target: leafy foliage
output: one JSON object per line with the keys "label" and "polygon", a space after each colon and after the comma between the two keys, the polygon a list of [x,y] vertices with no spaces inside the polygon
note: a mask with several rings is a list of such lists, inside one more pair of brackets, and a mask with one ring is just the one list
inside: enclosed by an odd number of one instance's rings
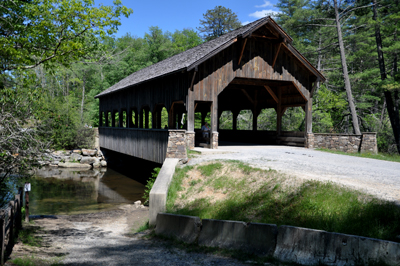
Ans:
{"label": "leafy foliage", "polygon": [[146,202],[148,202],[150,198],[150,192],[160,171],[162,169],[157,167],[156,169],[155,167],[152,173],[150,178],[148,179],[146,184],[145,187],[143,198],[144,198]]}
{"label": "leafy foliage", "polygon": [[238,18],[236,14],[230,9],[222,6],[216,6],[215,8],[207,11],[203,16],[203,21],[201,18],[200,23],[201,27],[197,27],[200,33],[204,33],[203,38],[208,41],[216,38],[228,32],[240,27],[241,23]]}

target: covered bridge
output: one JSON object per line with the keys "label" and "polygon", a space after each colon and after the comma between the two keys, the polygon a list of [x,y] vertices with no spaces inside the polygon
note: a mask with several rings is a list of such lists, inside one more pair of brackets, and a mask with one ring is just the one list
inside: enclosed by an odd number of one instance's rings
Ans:
{"label": "covered bridge", "polygon": [[[209,147],[214,149],[218,148],[218,142],[222,140],[279,144],[299,144],[307,147],[307,133],[312,133],[312,96],[318,81],[324,81],[325,77],[292,46],[292,39],[271,17],[265,17],[231,32],[136,72],[96,96],[100,101],[100,147],[152,161],[162,163],[166,157],[186,157],[186,147],[193,148],[196,142],[201,136],[195,128],[195,113],[201,113],[203,122],[208,112],[211,118],[211,139]],[[281,126],[282,116],[287,108],[301,106],[305,111],[305,132],[283,132]],[[277,112],[276,131],[257,131],[257,116],[263,108],[272,108]],[[245,131],[237,131],[236,115],[243,109],[250,109],[253,114],[253,130]],[[233,130],[219,130],[219,115],[229,109],[233,115]],[[168,128],[161,124],[161,114],[164,106],[168,112]],[[186,122],[182,122],[184,113]]]}

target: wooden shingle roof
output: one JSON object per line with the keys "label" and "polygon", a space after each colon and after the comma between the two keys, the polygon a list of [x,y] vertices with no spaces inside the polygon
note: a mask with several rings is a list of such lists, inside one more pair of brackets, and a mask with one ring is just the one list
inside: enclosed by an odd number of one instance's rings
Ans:
{"label": "wooden shingle roof", "polygon": [[265,17],[230,32],[210,41],[201,44],[150,66],[133,73],[94,97],[98,98],[114,92],[134,86],[147,81],[167,75],[182,71],[189,71],[193,69],[198,65],[232,44],[239,38],[244,38],[262,26],[268,23],[274,28],[292,49],[291,52],[303,62],[309,70],[322,80],[325,80],[322,74],[318,71],[291,45],[292,41],[291,37],[270,17]]}

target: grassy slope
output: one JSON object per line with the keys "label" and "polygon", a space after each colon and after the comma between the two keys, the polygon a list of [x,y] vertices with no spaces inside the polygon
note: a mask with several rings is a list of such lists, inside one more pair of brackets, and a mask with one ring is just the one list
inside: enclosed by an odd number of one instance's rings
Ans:
{"label": "grassy slope", "polygon": [[316,181],[301,181],[280,174],[273,170],[264,170],[252,168],[240,162],[232,161],[219,161],[214,163],[192,167],[188,166],[178,169],[171,184],[168,196],[167,212],[196,216],[206,218],[252,222],[270,223],[280,225],[291,225],[389,240],[400,241],[395,237],[400,234],[400,209],[392,203],[379,200],[368,195],[331,183],[324,183]]}

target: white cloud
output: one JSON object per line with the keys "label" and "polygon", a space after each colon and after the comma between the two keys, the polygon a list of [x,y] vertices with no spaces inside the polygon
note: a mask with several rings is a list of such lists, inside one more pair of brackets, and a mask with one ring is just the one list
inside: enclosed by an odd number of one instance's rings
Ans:
{"label": "white cloud", "polygon": [[274,5],[270,2],[266,0],[264,0],[264,4],[260,5],[259,5],[254,6],[258,8],[263,8],[268,6],[272,6]]}
{"label": "white cloud", "polygon": [[248,24],[252,22],[248,21],[244,21],[246,22],[242,22],[242,24],[243,26]]}
{"label": "white cloud", "polygon": [[271,9],[267,9],[269,10],[265,10],[257,11],[248,15],[251,17],[254,17],[258,19],[261,18],[265,17],[265,16],[269,15],[273,16],[279,13],[280,12],[274,11]]}

